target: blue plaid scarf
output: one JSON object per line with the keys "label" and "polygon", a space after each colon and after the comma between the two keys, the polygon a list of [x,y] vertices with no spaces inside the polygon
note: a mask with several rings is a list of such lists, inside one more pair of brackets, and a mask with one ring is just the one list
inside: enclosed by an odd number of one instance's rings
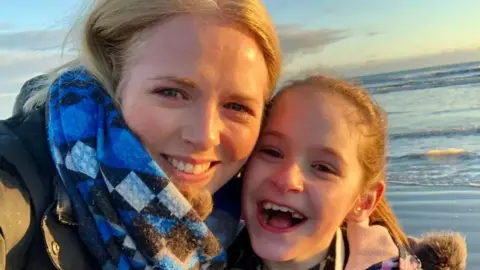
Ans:
{"label": "blue plaid scarf", "polygon": [[[56,167],[72,203],[78,224],[78,229],[81,239],[96,258],[103,269],[189,269],[203,267],[218,269],[222,267],[226,259],[224,249],[206,223],[202,221],[189,203],[153,160],[136,137],[128,128],[109,96],[100,84],[83,67],[63,73],[51,86],[48,107],[48,133],[50,148]],[[217,197],[230,200],[230,204],[225,203],[223,211],[237,221],[239,216],[239,201],[232,201],[232,194],[226,194],[227,187]],[[219,236],[220,240],[229,241],[223,236]],[[215,205],[220,204],[214,199]]]}

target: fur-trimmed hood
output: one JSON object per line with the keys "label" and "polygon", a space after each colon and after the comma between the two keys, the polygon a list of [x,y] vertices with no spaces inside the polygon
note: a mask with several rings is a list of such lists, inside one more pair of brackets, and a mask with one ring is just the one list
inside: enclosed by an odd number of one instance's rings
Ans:
{"label": "fur-trimmed hood", "polygon": [[[467,247],[465,238],[459,232],[428,232],[420,238],[409,237],[408,239],[411,250],[421,263],[421,269],[426,270],[465,270],[467,261]],[[362,221],[364,222],[348,223],[346,229],[350,252],[347,265],[347,269],[364,269],[373,263],[378,262],[383,262],[387,259],[397,256],[397,248],[386,228],[379,225],[369,225],[369,221]],[[417,269],[414,267],[408,266],[400,264],[400,269]],[[405,261],[401,259],[400,262]]]}
{"label": "fur-trimmed hood", "polygon": [[422,264],[422,268],[425,270],[463,270],[466,268],[467,254],[467,245],[464,236],[455,232],[436,232],[426,234],[419,238],[410,237],[409,241],[414,253],[420,260]]}

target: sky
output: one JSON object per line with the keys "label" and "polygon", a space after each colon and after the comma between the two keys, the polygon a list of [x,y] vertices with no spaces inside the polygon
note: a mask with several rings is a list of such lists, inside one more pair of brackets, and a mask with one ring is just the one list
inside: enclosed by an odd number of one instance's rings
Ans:
{"label": "sky", "polygon": [[[347,76],[387,72],[391,71],[452,63],[480,60],[480,38],[478,27],[480,23],[480,1],[476,0],[453,1],[449,0],[408,0],[396,1],[374,0],[263,0],[277,27],[285,60],[284,69],[285,76],[311,70],[326,70],[333,73]],[[0,0],[1,7],[0,14],[0,114],[7,109],[1,99],[11,99],[26,79],[56,66],[69,59],[69,54],[61,55],[60,48],[67,32],[80,13],[93,0]]]}

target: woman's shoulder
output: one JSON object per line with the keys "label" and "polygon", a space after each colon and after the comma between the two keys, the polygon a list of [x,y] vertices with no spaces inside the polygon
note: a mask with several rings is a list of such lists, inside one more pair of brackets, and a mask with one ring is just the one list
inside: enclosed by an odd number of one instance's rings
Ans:
{"label": "woman's shoulder", "polygon": [[42,251],[37,252],[36,248],[44,248],[45,244],[40,243],[36,235],[40,232],[39,227],[44,214],[53,201],[54,186],[51,159],[47,146],[44,113],[43,109],[37,109],[28,114],[19,113],[6,120],[0,120],[0,246],[0,270],[3,264],[8,264],[8,269],[22,269],[26,262],[25,259],[35,244],[35,256],[49,256]]}
{"label": "woman's shoulder", "polygon": [[[0,120],[0,170],[2,173],[2,178],[0,181],[3,191],[3,198],[7,199],[13,196],[21,195],[30,203],[34,204],[33,209],[45,210],[41,206],[50,203],[47,198],[52,198],[54,188],[53,181],[53,175],[54,169],[48,149],[46,135],[44,116],[44,110],[37,110],[29,115],[16,115],[6,120]],[[5,209],[5,205],[1,205],[2,210]]]}
{"label": "woman's shoulder", "polygon": [[[48,145],[45,116],[45,108],[39,108],[27,114],[20,113],[15,115],[8,119],[0,121],[0,156],[4,167],[10,168],[10,174],[14,170],[18,177],[23,178],[24,173],[28,175],[28,179],[21,179],[24,181],[30,181],[33,173],[39,177],[34,181],[40,181],[41,185],[51,191],[53,187],[51,180],[55,168],[50,153]],[[41,187],[40,191],[45,189]]]}
{"label": "woman's shoulder", "polygon": [[7,121],[0,121],[0,217],[0,244],[2,244],[2,248],[0,248],[0,261],[4,263],[8,253],[9,261],[9,266],[21,266],[33,236],[30,226],[31,222],[31,200],[28,190],[22,182],[19,175],[17,163],[21,158],[16,148],[21,144],[6,124]]}
{"label": "woman's shoulder", "polygon": [[[25,188],[21,185],[19,179],[12,174],[9,169],[0,169],[0,246],[0,268],[2,268],[2,261],[5,261],[7,253],[9,256],[9,264],[16,265],[20,265],[21,261],[25,259],[25,255],[33,236],[30,228],[31,220],[31,208],[29,195]],[[14,267],[11,269],[18,269]]]}

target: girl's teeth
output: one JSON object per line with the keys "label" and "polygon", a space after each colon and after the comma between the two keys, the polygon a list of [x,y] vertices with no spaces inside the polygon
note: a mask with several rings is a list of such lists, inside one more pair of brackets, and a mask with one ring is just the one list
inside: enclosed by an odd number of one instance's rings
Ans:
{"label": "girl's teeth", "polygon": [[272,209],[272,204],[270,203],[264,203],[263,208],[267,210]]}
{"label": "girl's teeth", "polygon": [[266,202],[262,204],[263,209],[268,210],[272,210],[286,212],[290,212],[293,218],[299,219],[303,219],[305,218],[302,214],[298,213],[292,209],[291,209],[287,207],[277,205],[272,203]]}
{"label": "girl's teeth", "polygon": [[299,219],[303,219],[303,216],[299,215],[301,214],[296,213],[292,213],[292,217],[295,218]]}
{"label": "girl's teeth", "polygon": [[193,174],[200,174],[206,171],[207,171],[210,166],[210,162],[202,164],[193,164],[177,160],[177,159],[168,156],[167,160],[178,170],[186,173]]}

